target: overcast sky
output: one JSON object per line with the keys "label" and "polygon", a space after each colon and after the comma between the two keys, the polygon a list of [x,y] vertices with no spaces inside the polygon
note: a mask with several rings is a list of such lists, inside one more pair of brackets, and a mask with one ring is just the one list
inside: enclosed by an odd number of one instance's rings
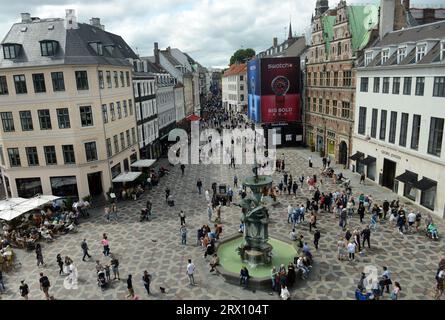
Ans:
{"label": "overcast sky", "polygon": [[[143,55],[153,55],[153,42],[158,41],[161,49],[169,46],[178,48],[188,53],[196,60],[206,67],[226,67],[232,53],[239,48],[252,48],[258,52],[268,48],[272,43],[273,37],[278,37],[281,42],[287,37],[287,29],[291,19],[294,33],[302,34],[310,24],[310,19],[315,7],[316,0],[15,0],[0,0],[0,38],[3,39],[13,23],[20,21],[20,12],[28,12],[41,18],[54,17],[64,17],[66,8],[77,9],[78,21],[88,23],[91,17],[99,17],[106,30],[121,35],[138,54]],[[445,4],[445,0],[411,0],[412,5]],[[379,0],[349,0],[348,3],[377,3]],[[330,0],[331,7],[337,4],[339,0]]]}

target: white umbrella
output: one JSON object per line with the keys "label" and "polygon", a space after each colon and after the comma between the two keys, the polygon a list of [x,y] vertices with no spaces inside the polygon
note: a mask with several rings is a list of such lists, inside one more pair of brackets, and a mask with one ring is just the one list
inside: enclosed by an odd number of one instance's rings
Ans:
{"label": "white umbrella", "polygon": [[30,210],[34,209],[53,201],[60,198],[60,197],[55,196],[51,195],[38,195],[34,197],[26,200],[26,202],[21,203],[20,206],[28,207],[32,208]]}
{"label": "white umbrella", "polygon": [[0,211],[3,210],[8,209],[15,206],[28,200],[29,199],[21,198],[8,198],[10,199],[5,199],[0,201]]}
{"label": "white umbrella", "polygon": [[25,207],[15,206],[15,207],[7,209],[0,211],[0,219],[8,221],[10,221],[17,217],[18,217],[25,213],[29,211],[29,208]]}

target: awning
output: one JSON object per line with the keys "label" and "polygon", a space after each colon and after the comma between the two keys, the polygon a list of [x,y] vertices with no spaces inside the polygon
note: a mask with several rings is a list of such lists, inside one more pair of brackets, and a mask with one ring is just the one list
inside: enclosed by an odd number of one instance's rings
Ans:
{"label": "awning", "polygon": [[9,209],[19,204],[27,201],[29,199],[21,198],[8,198],[10,199],[5,199],[0,201],[0,211],[3,210]]}
{"label": "awning", "polygon": [[367,156],[367,158],[366,158],[360,162],[367,166],[371,165],[371,164],[376,162],[376,158],[375,158],[371,156]]}
{"label": "awning", "polygon": [[201,118],[198,116],[194,114],[190,115],[186,118],[188,121],[199,121]]}
{"label": "awning", "polygon": [[35,209],[41,206],[60,198],[56,196],[50,195],[39,195],[29,199],[16,198],[7,199],[0,202],[0,219],[8,221],[20,216],[25,213]]}
{"label": "awning", "polygon": [[405,171],[404,173],[396,177],[395,179],[403,183],[412,184],[413,184],[417,183],[417,179],[418,175],[414,173],[409,171]]}
{"label": "awning", "polygon": [[419,190],[424,191],[428,190],[436,186],[437,186],[437,182],[427,178],[423,177],[422,179],[413,185],[413,187]]}
{"label": "awning", "polygon": [[131,167],[141,168],[148,167],[152,166],[156,161],[157,160],[147,159],[142,159],[144,160],[139,160],[130,165],[132,166]]}
{"label": "awning", "polygon": [[364,157],[364,154],[361,152],[357,152],[352,156],[350,158],[351,160],[356,161]]}
{"label": "awning", "polygon": [[142,173],[143,172],[125,172],[127,173],[122,173],[112,180],[113,183],[118,182],[132,182],[138,178]]}

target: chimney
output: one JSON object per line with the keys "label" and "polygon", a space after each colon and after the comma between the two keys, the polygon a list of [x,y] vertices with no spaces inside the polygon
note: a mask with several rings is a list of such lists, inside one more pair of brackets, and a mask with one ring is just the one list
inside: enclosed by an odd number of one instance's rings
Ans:
{"label": "chimney", "polygon": [[101,28],[99,29],[105,30],[105,29],[104,25],[101,25],[101,23],[100,18],[91,18],[90,21],[90,25],[95,26],[93,27]]}
{"label": "chimney", "polygon": [[403,7],[404,7],[406,12],[408,12],[410,9],[410,0],[403,0],[402,3],[403,3]]}
{"label": "chimney", "polygon": [[396,4],[396,0],[381,0],[380,4],[379,17],[379,38],[381,39],[388,33],[393,31],[394,29],[395,11]]}
{"label": "chimney", "polygon": [[154,51],[155,63],[158,65],[160,65],[160,61],[159,52],[158,42],[155,42],[154,45]]}
{"label": "chimney", "polygon": [[22,24],[23,23],[30,23],[31,21],[31,17],[30,13],[21,13]]}
{"label": "chimney", "polygon": [[274,37],[273,40],[273,46],[274,48],[278,46],[278,41],[277,37]]}
{"label": "chimney", "polygon": [[65,27],[67,30],[70,29],[78,29],[77,18],[76,13],[74,9],[66,9]]}

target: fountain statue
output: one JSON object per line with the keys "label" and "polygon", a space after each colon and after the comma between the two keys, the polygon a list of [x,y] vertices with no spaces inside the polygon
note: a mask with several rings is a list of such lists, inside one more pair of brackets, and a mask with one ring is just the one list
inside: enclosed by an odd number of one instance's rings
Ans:
{"label": "fountain statue", "polygon": [[263,264],[270,264],[272,255],[272,247],[268,242],[269,237],[268,234],[269,214],[267,208],[261,204],[261,198],[263,189],[272,186],[272,178],[268,176],[259,176],[258,171],[259,167],[255,164],[253,168],[254,177],[249,177],[244,181],[244,185],[250,188],[253,194],[249,196],[243,192],[242,199],[238,205],[242,208],[242,213],[241,222],[244,223],[244,240],[237,250],[243,261],[254,265]]}

